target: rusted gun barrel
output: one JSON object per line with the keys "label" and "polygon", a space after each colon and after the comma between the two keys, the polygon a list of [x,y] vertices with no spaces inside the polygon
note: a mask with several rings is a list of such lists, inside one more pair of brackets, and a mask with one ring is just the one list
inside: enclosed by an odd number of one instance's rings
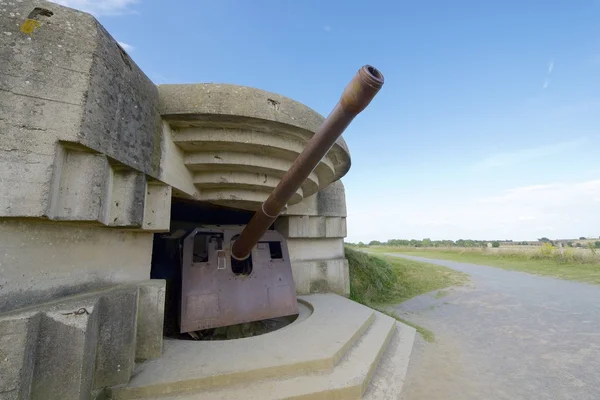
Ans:
{"label": "rusted gun barrel", "polygon": [[378,70],[371,66],[367,65],[362,67],[346,87],[338,103],[334,109],[309,141],[303,151],[297,158],[268,198],[254,215],[232,246],[232,257],[238,260],[246,260],[256,244],[278,216],[292,196],[304,182],[356,116],[366,108],[381,88],[384,82],[384,77]]}

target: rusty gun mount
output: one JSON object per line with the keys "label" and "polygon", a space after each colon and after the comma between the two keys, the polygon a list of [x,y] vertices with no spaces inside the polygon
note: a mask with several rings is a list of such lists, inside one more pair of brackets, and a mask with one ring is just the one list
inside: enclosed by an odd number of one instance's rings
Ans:
{"label": "rusty gun mount", "polygon": [[271,194],[256,213],[237,239],[232,245],[231,252],[232,257],[238,260],[246,260],[254,247],[278,216],[291,197],[304,182],[356,116],[366,108],[381,88],[384,82],[383,75],[373,67],[368,65],[361,68],[345,89],[337,105],[310,140]]}
{"label": "rusty gun mount", "polygon": [[310,140],[271,194],[246,226],[206,226],[198,227],[185,236],[182,248],[182,283],[180,317],[180,329],[182,333],[298,314],[296,291],[286,239],[278,232],[269,229],[289,200],[331,148],[354,118],[367,107],[384,83],[383,75],[370,65],[361,68],[345,89],[337,105]]}

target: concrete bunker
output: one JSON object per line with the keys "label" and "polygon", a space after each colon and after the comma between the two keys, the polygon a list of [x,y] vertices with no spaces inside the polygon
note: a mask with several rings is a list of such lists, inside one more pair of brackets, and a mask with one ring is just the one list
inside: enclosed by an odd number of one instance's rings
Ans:
{"label": "concrete bunker", "polygon": [[[9,332],[10,346],[2,347],[9,379],[4,381],[0,393],[14,393],[17,398],[71,399],[116,392],[138,376],[135,366],[173,355],[172,342],[163,338],[177,332],[183,269],[166,267],[183,265],[179,242],[196,228],[221,230],[223,242],[233,239],[283,178],[325,119],[319,113],[289,98],[258,89],[224,84],[155,85],[92,16],[49,2],[41,1],[52,17],[26,19],[39,2],[27,0],[7,4],[9,11],[0,21],[3,31],[0,46],[11,54],[0,67],[5,74],[6,91],[0,109],[5,116],[2,144],[9,149],[0,160],[0,189],[7,195],[0,198],[0,331]],[[350,169],[350,152],[340,136],[286,202],[289,207],[266,229],[271,238],[251,255],[252,267],[235,265],[234,277],[249,280],[256,274],[260,253],[275,264],[287,258],[295,287],[293,306],[298,306],[295,295],[332,292],[346,297],[349,292],[348,267],[343,250],[343,239],[346,235],[346,212],[344,188],[340,180]],[[348,329],[325,316],[348,302],[341,297],[317,297],[322,319],[355,339],[372,312],[364,310],[357,325]],[[202,362],[210,358],[198,347],[243,346],[242,341],[193,343],[175,340],[176,344],[195,347],[189,356]],[[207,263],[206,251],[217,244],[209,238],[199,242],[195,264]],[[288,365],[288,346],[272,346],[275,361]],[[215,353],[237,366],[239,352],[228,347]],[[192,300],[210,305],[217,297],[201,293]],[[323,354],[303,354],[319,369]],[[287,248],[271,244],[285,239]],[[165,279],[170,287],[165,303]],[[273,338],[287,336],[282,332],[273,332]],[[299,335],[309,344],[312,335]]]}

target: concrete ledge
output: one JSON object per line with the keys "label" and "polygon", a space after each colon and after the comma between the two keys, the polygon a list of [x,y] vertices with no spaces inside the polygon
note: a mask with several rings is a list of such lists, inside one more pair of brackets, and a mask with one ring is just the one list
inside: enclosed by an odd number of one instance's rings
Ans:
{"label": "concrete ledge", "polygon": [[171,186],[152,179],[132,168],[118,164],[111,163],[107,157],[83,146],[73,143],[61,142],[56,148],[50,202],[47,217],[52,220],[75,222],[91,222],[110,227],[139,229],[149,231],[168,231],[170,222]]}
{"label": "concrete ledge", "polygon": [[[196,342],[190,341],[166,340],[164,346],[164,355],[159,359],[150,361],[136,367],[133,378],[126,386],[113,388],[111,397],[116,400],[144,398],[150,396],[170,395],[182,392],[254,381],[276,376],[293,375],[316,371],[331,370],[363,334],[373,321],[375,311],[339,296],[329,294],[307,296],[300,299],[311,304],[315,312],[305,320],[269,334],[237,340]],[[315,336],[306,332],[318,332]]]}
{"label": "concrete ledge", "polygon": [[[183,85],[159,85],[160,106],[162,117],[169,123],[173,141],[183,152],[183,161],[188,170],[193,173],[193,182],[198,191],[193,198],[231,207],[252,210],[256,210],[302,151],[306,143],[325,119],[309,108],[286,97],[249,87],[221,84],[187,84]],[[340,138],[323,158],[297,193],[289,200],[289,205],[296,204],[339,179],[346,174],[350,166],[350,156],[345,142]]]}
{"label": "concrete ledge", "polygon": [[28,220],[0,220],[0,261],[3,270],[0,274],[0,313],[34,304],[39,304],[79,293],[84,293],[119,283],[141,282],[149,278],[153,235],[149,232],[118,231],[98,226],[81,226],[65,223],[57,223]]}

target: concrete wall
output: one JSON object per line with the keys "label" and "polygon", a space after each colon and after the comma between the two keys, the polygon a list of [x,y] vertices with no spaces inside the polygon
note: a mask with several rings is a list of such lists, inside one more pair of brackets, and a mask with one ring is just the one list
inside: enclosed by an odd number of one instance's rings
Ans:
{"label": "concrete wall", "polygon": [[346,235],[346,208],[344,187],[341,181],[337,181],[315,195],[305,199],[300,203],[288,208],[284,214],[278,218],[274,227],[287,238],[294,278],[298,294],[304,294],[324,292],[332,292],[347,296],[350,292],[348,263],[344,255],[343,240]]}
{"label": "concrete wall", "polygon": [[0,312],[46,301],[69,295],[102,287],[115,283],[135,282],[149,279],[153,234],[148,232],[138,232],[116,231],[100,227],[22,220],[5,220],[0,222]]}
{"label": "concrete wall", "polygon": [[167,160],[164,128],[158,109],[158,92],[156,87],[98,22],[92,16],[45,1],[24,1],[5,3],[0,20],[0,84],[0,217],[39,217],[57,220],[95,222],[102,225],[160,230],[168,229],[168,221],[143,223],[146,198],[156,193],[154,184],[165,184],[163,191],[169,191],[168,184],[162,181]]}
{"label": "concrete wall", "polygon": [[[280,95],[254,88],[225,84],[172,84],[159,86],[160,113],[170,127],[172,141],[182,152],[180,159],[191,175],[191,180],[196,190],[193,197],[199,200],[236,208],[256,211],[276,186],[306,145],[308,141],[323,122],[325,118],[305,105]],[[294,205],[313,195],[344,175],[350,167],[350,155],[344,139],[339,138],[310,174],[307,179],[288,201],[288,205]]]}
{"label": "concrete wall", "polygon": [[[262,203],[324,118],[306,106],[277,94],[231,85],[165,85],[159,90],[92,16],[42,0],[27,0],[3,4],[0,26],[0,143],[0,311],[23,306],[117,282],[149,278],[152,232],[169,231],[171,196],[255,209]],[[342,244],[346,234],[344,190],[339,179],[350,169],[350,154],[341,137],[291,201],[292,205],[278,221],[278,229],[287,235],[299,292],[331,291],[348,294],[348,272]]]}

